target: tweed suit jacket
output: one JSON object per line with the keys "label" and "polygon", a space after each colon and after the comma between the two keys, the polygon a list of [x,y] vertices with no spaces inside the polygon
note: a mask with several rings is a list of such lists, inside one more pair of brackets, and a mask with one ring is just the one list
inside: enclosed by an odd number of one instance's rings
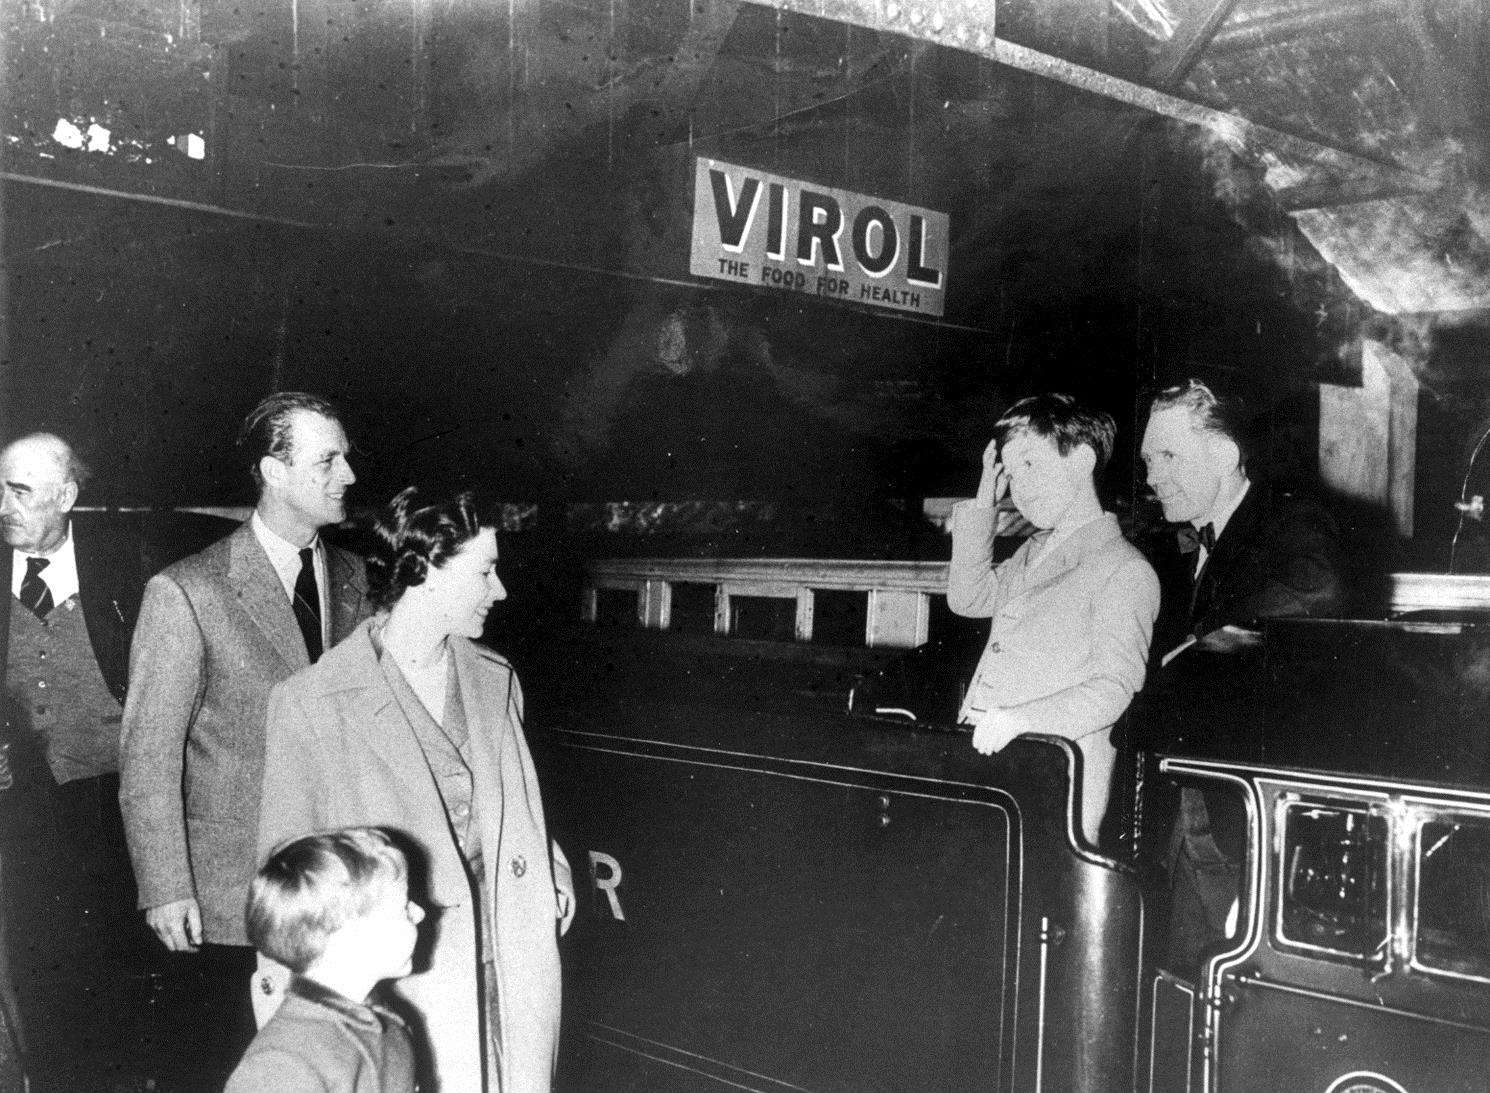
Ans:
{"label": "tweed suit jacket", "polygon": [[[379,826],[397,831],[415,844],[413,897],[435,908],[471,903],[471,887],[439,790],[416,736],[384,674],[371,634],[373,619],[311,667],[276,687],[270,704],[259,843],[260,861],[283,839],[346,826]],[[557,937],[558,891],[573,894],[570,867],[557,846],[549,842],[536,774],[522,730],[522,692],[515,673],[506,659],[463,638],[450,638],[449,645],[469,727],[475,816],[487,869],[478,914],[490,916],[499,988],[500,1089],[507,1093],[547,1090],[557,1052],[561,987]],[[451,996],[474,992],[475,967],[457,970],[442,992]],[[413,982],[407,978],[393,988],[398,992]]]}
{"label": "tweed suit jacket", "polygon": [[1054,554],[1031,565],[1032,541],[1027,541],[1004,563],[992,565],[995,509],[965,501],[954,510],[952,560],[949,568],[948,605],[957,615],[991,618],[990,636],[968,690],[960,720],[976,720],[975,710],[1012,708],[1032,731],[1076,740],[1112,726],[1143,683],[1152,628],[1160,603],[1159,583],[1151,566],[1123,537],[1114,516],[1105,513],[1052,547]]}
{"label": "tweed suit jacket", "polygon": [[[223,540],[155,575],[147,586],[131,649],[131,685],[122,722],[120,799],[142,910],[195,896],[201,909],[206,941],[247,945],[243,917],[247,886],[256,868],[255,841],[262,778],[265,716],[271,687],[309,663],[304,642],[281,581],[247,521]],[[363,565],[353,554],[326,546],[331,644],[343,639],[369,611]]]}

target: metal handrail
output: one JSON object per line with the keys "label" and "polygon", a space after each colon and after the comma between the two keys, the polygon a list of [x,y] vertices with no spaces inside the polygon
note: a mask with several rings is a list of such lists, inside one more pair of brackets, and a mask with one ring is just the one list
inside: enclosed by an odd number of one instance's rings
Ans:
{"label": "metal handrail", "polygon": [[639,558],[595,560],[588,565],[582,612],[585,621],[596,622],[600,590],[625,590],[637,593],[637,619],[642,628],[669,629],[674,584],[712,584],[715,597],[714,632],[726,636],[734,631],[736,617],[733,597],[787,598],[796,601],[794,636],[798,642],[812,641],[815,594],[822,590],[866,593],[866,647],[912,648],[927,642],[931,596],[945,594],[948,562],[837,560],[788,558],[774,559]]}

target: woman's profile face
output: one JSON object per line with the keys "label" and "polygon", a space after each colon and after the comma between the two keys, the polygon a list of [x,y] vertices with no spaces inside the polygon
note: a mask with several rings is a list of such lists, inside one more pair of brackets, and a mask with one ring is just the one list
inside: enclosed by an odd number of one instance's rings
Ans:
{"label": "woman's profile face", "polygon": [[481,636],[488,612],[494,603],[506,597],[506,592],[496,572],[498,553],[495,528],[481,528],[477,535],[467,541],[441,566],[429,568],[424,582],[409,591],[416,591],[432,620],[445,634],[477,638]]}

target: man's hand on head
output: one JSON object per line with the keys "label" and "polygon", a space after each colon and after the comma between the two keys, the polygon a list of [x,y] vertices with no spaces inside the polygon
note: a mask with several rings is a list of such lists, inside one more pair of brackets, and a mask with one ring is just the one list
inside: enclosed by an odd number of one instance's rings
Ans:
{"label": "man's hand on head", "polygon": [[188,898],[146,909],[144,913],[147,923],[168,950],[175,952],[196,952],[202,942],[202,927],[200,907],[196,898]]}

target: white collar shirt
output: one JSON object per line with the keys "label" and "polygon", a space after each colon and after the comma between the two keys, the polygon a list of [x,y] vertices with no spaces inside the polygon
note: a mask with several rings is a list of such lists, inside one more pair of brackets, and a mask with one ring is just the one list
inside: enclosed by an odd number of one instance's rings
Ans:
{"label": "white collar shirt", "polygon": [[34,556],[47,558],[49,565],[38,574],[51,591],[53,604],[59,605],[80,592],[80,586],[74,544],[69,523],[67,535],[62,545],[50,555],[33,555],[13,549],[12,564],[12,595],[18,598],[27,570],[27,559]]}
{"label": "white collar shirt", "polygon": [[[250,518],[252,531],[268,557],[284,589],[287,599],[293,603],[295,586],[300,570],[300,549],[269,527],[256,510]],[[323,648],[329,647],[328,581],[324,546],[318,534],[310,545],[313,551],[313,563],[320,603],[321,634]]]}
{"label": "white collar shirt", "polygon": [[[1223,531],[1245,498],[1251,487],[1251,480],[1245,480],[1243,486],[1229,502],[1208,521],[1212,526],[1215,541],[1219,541]],[[1195,571],[1197,575],[1204,569],[1211,552],[1201,545],[1198,550],[1198,561]]]}
{"label": "white collar shirt", "polygon": [[1107,513],[1099,510],[1086,520],[1079,523],[1059,528],[1053,529],[1038,548],[1038,554],[1033,548],[1027,566],[1033,568],[1055,553],[1058,547],[1074,534],[1094,521],[1102,519]]}

